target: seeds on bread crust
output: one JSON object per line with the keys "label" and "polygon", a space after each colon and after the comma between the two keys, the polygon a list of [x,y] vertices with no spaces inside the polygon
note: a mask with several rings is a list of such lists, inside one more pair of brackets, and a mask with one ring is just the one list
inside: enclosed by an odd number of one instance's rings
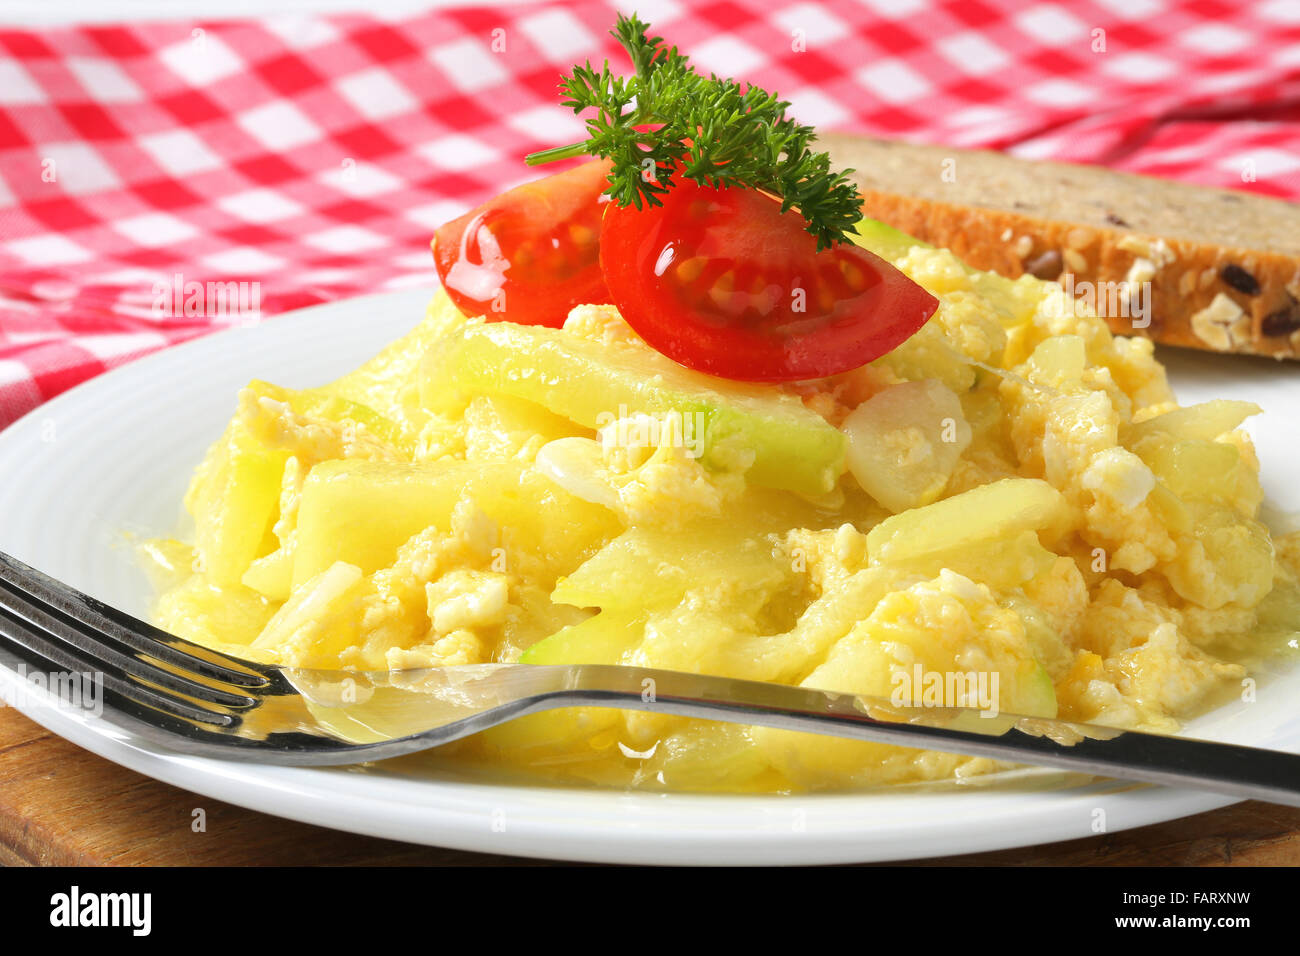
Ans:
{"label": "seeds on bread crust", "polygon": [[1233,289],[1251,297],[1258,295],[1261,290],[1258,280],[1250,272],[1238,265],[1229,263],[1220,270],[1220,276],[1224,283]]}
{"label": "seeds on bread crust", "polygon": [[1190,321],[1191,330],[1199,339],[1217,351],[1230,351],[1250,343],[1250,318],[1239,304],[1220,291],[1209,305],[1194,314]]}
{"label": "seeds on bread crust", "polygon": [[1053,281],[1059,277],[1063,269],[1063,261],[1061,253],[1055,250],[1047,250],[1025,263],[1025,271],[1039,279]]}
{"label": "seeds on bread crust", "polygon": [[1280,308],[1264,316],[1261,323],[1261,331],[1263,335],[1274,338],[1290,335],[1300,330],[1300,302],[1288,292],[1288,303]]}

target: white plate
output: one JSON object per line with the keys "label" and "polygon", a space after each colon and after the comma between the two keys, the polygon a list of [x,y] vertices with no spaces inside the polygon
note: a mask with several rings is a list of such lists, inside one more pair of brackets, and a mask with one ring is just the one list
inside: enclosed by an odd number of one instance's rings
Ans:
{"label": "white plate", "polygon": [[[590,861],[689,864],[795,864],[879,861],[971,852],[1082,837],[1184,816],[1234,802],[1227,798],[1186,791],[1099,783],[1064,788],[1057,776],[1035,771],[972,787],[791,797],[646,794],[506,783],[444,774],[433,777],[382,765],[363,770],[265,767],[164,754],[101,722],[35,703],[28,694],[22,710],[56,733],[108,759],[179,787],[270,814],[380,837],[486,852]],[[416,291],[361,298],[298,311],[249,329],[236,329],[174,348],[110,372],[48,403],[0,435],[0,549],[137,616],[145,613],[151,590],[130,549],[129,536],[171,533],[178,527],[181,498],[192,469],[232,413],[237,390],[254,376],[297,388],[322,383],[356,366],[419,320],[429,293]],[[1300,413],[1300,376],[1295,365],[1170,353],[1183,402],[1215,397],[1253,398],[1269,413],[1254,423],[1268,495],[1285,510],[1300,511],[1300,450],[1289,436]],[[1193,729],[1204,736],[1300,750],[1300,723],[1285,698],[1296,699],[1300,676],[1263,686],[1256,705],[1237,704],[1199,721]],[[0,691],[15,693],[18,677],[0,669]]]}

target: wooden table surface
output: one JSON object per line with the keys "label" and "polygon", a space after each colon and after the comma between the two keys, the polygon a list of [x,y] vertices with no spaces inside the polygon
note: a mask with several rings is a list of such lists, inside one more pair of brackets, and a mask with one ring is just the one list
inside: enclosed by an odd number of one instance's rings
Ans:
{"label": "wooden table surface", "polygon": [[[410,845],[338,832],[268,816],[195,795],[127,770],[66,742],[11,709],[0,707],[0,865],[547,865],[541,861]],[[919,861],[919,865],[1300,865],[1300,810],[1249,802],[1188,818],[1111,835],[1028,848]],[[191,827],[195,808],[205,811],[205,832],[195,832]]]}

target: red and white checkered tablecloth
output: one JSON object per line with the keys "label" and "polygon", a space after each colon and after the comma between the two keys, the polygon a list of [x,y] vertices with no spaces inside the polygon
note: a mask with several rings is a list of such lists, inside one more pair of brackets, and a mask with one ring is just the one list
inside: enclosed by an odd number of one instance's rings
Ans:
{"label": "red and white checkered tablecloth", "polygon": [[[0,28],[0,426],[83,379],[140,355],[230,324],[322,301],[435,282],[427,243],[436,226],[487,197],[536,174],[520,163],[525,152],[579,138],[581,123],[557,104],[557,74],[578,59],[622,58],[608,33],[616,12],[608,2],[474,6],[396,17],[281,18],[256,21]],[[1080,161],[1293,198],[1300,197],[1300,0],[1065,0],[1019,3],[984,0],[833,0],[829,2],[648,0],[631,6],[707,70],[748,79],[790,98],[799,119],[820,126]],[[229,296],[261,311],[249,317],[218,298],[187,309],[186,283],[228,282]]]}

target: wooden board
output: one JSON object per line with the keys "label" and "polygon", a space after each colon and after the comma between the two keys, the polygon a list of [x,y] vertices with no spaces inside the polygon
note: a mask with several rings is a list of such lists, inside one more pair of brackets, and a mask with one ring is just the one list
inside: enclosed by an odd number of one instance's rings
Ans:
{"label": "wooden board", "polygon": [[[0,865],[546,865],[543,861],[416,846],[348,834],[284,820],[225,804],[158,782],[93,755],[53,735],[12,709],[0,707]],[[1186,819],[1116,834],[1037,847],[922,861],[920,865],[948,864],[969,865],[1300,865],[1300,810],[1250,802]],[[204,810],[206,830],[194,832],[194,810]]]}

